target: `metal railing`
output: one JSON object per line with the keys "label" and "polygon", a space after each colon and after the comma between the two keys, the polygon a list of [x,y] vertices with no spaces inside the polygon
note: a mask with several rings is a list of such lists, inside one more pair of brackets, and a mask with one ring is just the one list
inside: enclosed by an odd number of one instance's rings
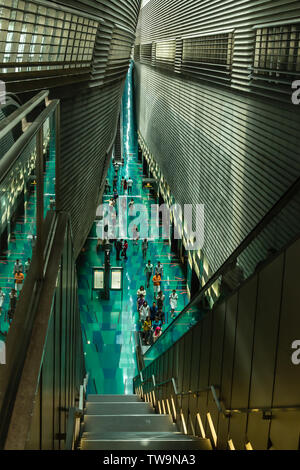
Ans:
{"label": "metal railing", "polygon": [[86,400],[86,393],[87,385],[89,377],[89,374],[87,374],[84,380],[82,385],[80,385],[79,400],[78,407],[74,407],[70,408],[68,417],[67,428],[67,432],[65,450],[76,450],[79,444],[81,436],[80,434],[81,428],[81,423],[83,419]]}

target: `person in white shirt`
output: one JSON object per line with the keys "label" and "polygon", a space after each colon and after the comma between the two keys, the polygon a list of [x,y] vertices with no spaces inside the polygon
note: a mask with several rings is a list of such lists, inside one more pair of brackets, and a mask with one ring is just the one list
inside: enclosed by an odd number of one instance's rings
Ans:
{"label": "person in white shirt", "polygon": [[0,340],[0,364],[4,365],[5,363],[6,365],[6,347],[5,342],[4,342]]}
{"label": "person in white shirt", "polygon": [[142,325],[144,325],[144,321],[145,322],[147,317],[150,316],[150,308],[146,301],[145,300],[142,306],[139,311],[139,315],[140,319]]}
{"label": "person in white shirt", "polygon": [[19,270],[19,272],[23,272],[23,267],[22,262],[19,261],[19,259],[17,259],[14,265],[14,276]]}
{"label": "person in white shirt", "polygon": [[146,296],[146,291],[144,287],[145,286],[141,286],[137,292],[137,298],[139,298],[142,294],[145,298]]}
{"label": "person in white shirt", "polygon": [[5,293],[2,290],[2,288],[0,288],[0,317],[2,313],[2,308],[4,301],[5,297]]}
{"label": "person in white shirt", "polygon": [[30,268],[31,260],[29,257],[25,263],[25,274],[27,274]]}
{"label": "person in white shirt", "polygon": [[146,275],[147,283],[147,288],[149,288],[150,282],[151,276],[152,278],[153,270],[153,265],[152,265],[150,260],[148,260],[148,263],[145,268],[144,271]]}
{"label": "person in white shirt", "polygon": [[178,301],[178,293],[177,295],[176,290],[173,290],[172,294],[169,297],[170,304],[171,310],[171,318],[174,318],[175,316],[175,310],[177,309]]}
{"label": "person in white shirt", "polygon": [[158,260],[158,263],[155,269],[155,273],[160,275],[162,279],[163,275],[163,266]]}

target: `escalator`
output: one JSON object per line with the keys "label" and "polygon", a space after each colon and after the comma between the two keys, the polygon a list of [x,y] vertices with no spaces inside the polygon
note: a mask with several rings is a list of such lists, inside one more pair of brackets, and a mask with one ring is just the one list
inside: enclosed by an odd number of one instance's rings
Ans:
{"label": "escalator", "polygon": [[163,353],[177,341],[194,326],[208,313],[212,311],[213,307],[224,300],[230,294],[240,287],[240,283],[229,287],[225,285],[224,280],[233,266],[243,272],[242,282],[246,282],[268,262],[275,257],[286,246],[300,235],[300,177],[295,182],[265,216],[217,271],[193,297],[191,301],[168,327],[152,347],[148,349],[143,358],[146,365]]}

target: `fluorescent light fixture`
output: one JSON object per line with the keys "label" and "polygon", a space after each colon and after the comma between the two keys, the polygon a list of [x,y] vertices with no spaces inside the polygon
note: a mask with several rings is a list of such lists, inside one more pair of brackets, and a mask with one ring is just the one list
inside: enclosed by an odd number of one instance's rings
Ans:
{"label": "fluorescent light fixture", "polygon": [[232,451],[236,450],[235,449],[232,439],[231,438],[228,442],[229,449]]}
{"label": "fluorescent light fixture", "polygon": [[197,416],[197,420],[200,430],[202,438],[206,438],[206,436],[203,424],[201,418],[200,413],[198,413]]}
{"label": "fluorescent light fixture", "polygon": [[208,411],[207,416],[208,422],[210,429],[214,442],[215,448],[217,445],[217,436],[212,419],[210,414]]}
{"label": "fluorescent light fixture", "polygon": [[181,415],[182,425],[183,423],[184,434],[186,435],[188,434],[186,425],[185,420],[182,409],[181,411]]}

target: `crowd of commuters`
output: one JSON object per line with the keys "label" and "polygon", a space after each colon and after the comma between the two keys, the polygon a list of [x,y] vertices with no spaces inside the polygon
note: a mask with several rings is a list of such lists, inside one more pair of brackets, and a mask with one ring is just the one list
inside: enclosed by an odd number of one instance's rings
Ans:
{"label": "crowd of commuters", "polygon": [[163,274],[163,266],[159,261],[155,268],[149,259],[144,271],[146,276],[147,286],[148,290],[150,286],[150,281],[152,277],[153,293],[148,293],[148,298],[152,297],[152,305],[148,304],[147,297],[147,292],[144,286],[141,286],[137,293],[137,309],[139,316],[140,328],[142,332],[144,344],[149,345],[155,343],[162,333],[163,327],[168,319],[166,316],[166,309],[170,310],[171,318],[174,318],[178,303],[178,295],[175,288],[169,296],[169,307],[164,306],[166,297],[161,289],[161,285]]}
{"label": "crowd of commuters", "polygon": [[[162,263],[159,260],[155,267],[149,259],[143,270],[146,278],[146,290],[143,284],[137,292],[137,298],[136,305],[139,318],[139,328],[145,345],[150,345],[156,342],[163,332],[164,325],[168,322],[168,318],[174,318],[177,309],[178,301],[178,294],[174,289],[168,299],[169,305],[166,305],[166,297],[162,290],[162,282],[164,271]],[[118,188],[123,195],[132,195],[132,191],[134,183],[130,176],[127,180],[122,176],[119,185],[119,178],[118,174],[121,164],[114,160],[113,162],[114,172],[112,188],[113,195],[108,202],[110,209],[111,207],[112,223],[114,226],[114,216],[117,216],[117,201],[119,197]],[[116,260],[121,261],[121,259],[128,260],[127,252],[128,248],[128,241],[115,238],[102,240],[98,238],[97,252],[102,245],[104,250],[111,250],[114,245],[116,254]],[[128,204],[127,198],[122,198],[121,203],[118,208],[125,211],[128,207],[129,217],[133,217],[135,203],[133,198],[131,197]],[[137,225],[133,225],[130,233],[133,246],[139,246],[140,234]],[[142,259],[146,261],[149,244],[147,239],[141,241]],[[111,186],[107,178],[105,186],[105,194],[111,193]],[[104,227],[105,234],[108,227]]]}

